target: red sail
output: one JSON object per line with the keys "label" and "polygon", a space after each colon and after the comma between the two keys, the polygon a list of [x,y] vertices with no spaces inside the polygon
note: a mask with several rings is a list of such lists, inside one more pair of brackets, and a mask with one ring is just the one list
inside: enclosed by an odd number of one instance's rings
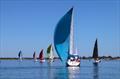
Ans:
{"label": "red sail", "polygon": [[43,60],[43,49],[42,49],[39,55],[39,59],[42,60]]}

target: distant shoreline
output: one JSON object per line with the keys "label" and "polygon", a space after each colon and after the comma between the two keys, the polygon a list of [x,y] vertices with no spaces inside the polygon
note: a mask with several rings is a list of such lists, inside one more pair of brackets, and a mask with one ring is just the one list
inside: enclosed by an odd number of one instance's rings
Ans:
{"label": "distant shoreline", "polygon": [[[115,57],[107,56],[109,57],[103,56],[101,57],[99,57],[99,59],[110,60],[120,60],[120,57],[119,56]],[[13,57],[1,57],[0,60],[19,60],[19,58]],[[85,60],[88,59],[86,60],[94,59],[92,57],[88,57],[82,56],[84,57],[80,57],[81,59]],[[23,57],[23,60],[32,60],[34,58],[30,57]],[[61,59],[59,57],[55,57],[54,59]],[[44,58],[47,59],[49,58]],[[37,57],[37,59],[38,59],[38,58]]]}

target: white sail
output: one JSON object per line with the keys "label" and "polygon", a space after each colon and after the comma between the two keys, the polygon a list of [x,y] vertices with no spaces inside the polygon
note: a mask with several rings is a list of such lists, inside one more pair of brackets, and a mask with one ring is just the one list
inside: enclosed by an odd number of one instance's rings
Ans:
{"label": "white sail", "polygon": [[74,38],[73,40],[74,36],[74,32],[73,19],[73,10],[72,13],[71,21],[70,32],[70,50],[69,54],[73,55],[71,54],[73,54],[74,46]]}
{"label": "white sail", "polygon": [[37,58],[35,50],[33,56],[34,61],[37,61]]}
{"label": "white sail", "polygon": [[53,60],[54,58],[53,51],[53,47],[51,45],[50,53],[50,57],[49,58]]}

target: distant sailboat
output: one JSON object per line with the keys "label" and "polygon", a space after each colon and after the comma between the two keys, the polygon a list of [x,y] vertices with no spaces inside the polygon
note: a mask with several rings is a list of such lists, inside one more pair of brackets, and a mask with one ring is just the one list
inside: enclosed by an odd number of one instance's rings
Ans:
{"label": "distant sailboat", "polygon": [[100,61],[98,55],[98,46],[97,39],[96,39],[93,52],[93,56],[92,56],[94,60],[94,63],[99,63]]}
{"label": "distant sailboat", "polygon": [[75,56],[74,51],[74,46],[73,42],[74,44],[73,37],[73,8],[71,8],[60,20],[57,25],[55,30],[54,37],[54,45],[57,53],[61,60],[66,63],[67,66],[79,66],[80,64],[80,57],[76,54]]}
{"label": "distant sailboat", "polygon": [[43,53],[43,49],[42,49],[39,55],[39,58],[40,62],[45,62],[45,60],[43,56],[44,56]]}
{"label": "distant sailboat", "polygon": [[48,58],[49,62],[53,62],[54,58],[53,49],[52,44],[48,46],[47,51]]}
{"label": "distant sailboat", "polygon": [[22,51],[20,50],[18,54],[19,61],[20,59],[22,62]]}
{"label": "distant sailboat", "polygon": [[34,61],[37,61],[37,58],[35,50],[33,56]]}

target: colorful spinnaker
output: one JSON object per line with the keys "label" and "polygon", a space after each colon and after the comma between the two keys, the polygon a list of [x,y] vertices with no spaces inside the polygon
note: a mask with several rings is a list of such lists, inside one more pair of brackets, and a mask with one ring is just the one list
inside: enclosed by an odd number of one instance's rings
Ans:
{"label": "colorful spinnaker", "polygon": [[69,53],[70,51],[69,52],[70,46],[69,48],[70,44],[70,28],[72,19],[70,18],[72,18],[72,14],[73,8],[71,8],[60,20],[57,25],[54,33],[54,45],[58,55],[62,61],[66,61]]}
{"label": "colorful spinnaker", "polygon": [[[67,65],[78,66],[79,66],[80,62],[79,56],[78,55],[74,55],[74,48],[73,44],[74,46],[73,42],[74,44],[73,39],[73,6],[60,20],[57,25],[54,33],[54,45],[57,53],[60,58],[63,62],[67,63]],[[70,59],[72,59],[76,60],[74,61]]]}

